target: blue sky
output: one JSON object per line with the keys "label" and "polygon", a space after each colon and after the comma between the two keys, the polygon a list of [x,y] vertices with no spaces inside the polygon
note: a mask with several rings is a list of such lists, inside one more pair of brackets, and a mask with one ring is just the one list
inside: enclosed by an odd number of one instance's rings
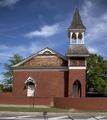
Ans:
{"label": "blue sky", "polygon": [[4,71],[3,64],[8,62],[9,57],[13,56],[14,54],[18,54],[24,57],[25,58],[33,54],[46,47],[48,47],[64,55],[65,54],[68,47],[69,42],[69,38],[67,37],[68,27],[70,26],[72,19],[72,17],[75,7],[78,7],[83,23],[86,27],[87,28],[85,34],[85,43],[90,53],[96,53],[104,57],[104,59],[107,59],[107,5],[107,0],[0,0],[0,61],[3,65],[0,65],[0,81],[2,78],[2,72]]}

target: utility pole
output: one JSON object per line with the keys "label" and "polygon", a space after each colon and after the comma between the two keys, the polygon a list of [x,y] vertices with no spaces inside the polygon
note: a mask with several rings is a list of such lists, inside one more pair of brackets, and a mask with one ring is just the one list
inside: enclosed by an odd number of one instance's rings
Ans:
{"label": "utility pole", "polygon": [[35,92],[36,84],[34,84],[34,90],[33,101],[33,107],[34,109],[35,101]]}

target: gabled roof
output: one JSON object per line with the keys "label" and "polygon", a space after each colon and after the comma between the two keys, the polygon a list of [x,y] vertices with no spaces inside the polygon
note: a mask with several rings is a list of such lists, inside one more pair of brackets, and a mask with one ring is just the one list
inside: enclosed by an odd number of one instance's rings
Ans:
{"label": "gabled roof", "polygon": [[81,57],[79,56],[84,57],[85,57],[89,56],[89,52],[84,44],[72,44],[70,45],[69,46],[69,47],[67,51],[66,56],[75,57]]}
{"label": "gabled roof", "polygon": [[[44,49],[36,53],[29,57],[18,63],[12,66],[13,67],[17,67],[28,61],[34,57],[38,56],[36,55],[41,55],[46,52],[48,52],[47,51],[53,55],[56,55],[66,61],[67,61],[66,57],[65,57],[57,52],[47,47],[47,48]],[[49,53],[47,53],[47,54],[48,54]]]}
{"label": "gabled roof", "polygon": [[76,8],[73,15],[73,19],[71,24],[69,28],[70,29],[86,29],[82,22],[78,9],[79,8]]}

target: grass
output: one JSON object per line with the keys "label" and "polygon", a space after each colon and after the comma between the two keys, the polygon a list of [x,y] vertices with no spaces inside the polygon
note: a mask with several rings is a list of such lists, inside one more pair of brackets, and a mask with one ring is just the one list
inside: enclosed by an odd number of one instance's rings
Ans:
{"label": "grass", "polygon": [[7,106],[9,107],[4,106],[0,106],[0,111],[5,112],[39,112],[44,113],[42,112],[53,113],[107,113],[107,109],[106,111],[90,111],[76,110],[68,110],[64,109],[52,108],[38,108],[24,107],[11,107]]}
{"label": "grass", "polygon": [[21,107],[0,107],[0,111],[4,111],[15,112],[49,112],[62,113],[69,112],[69,110],[65,110],[56,108],[35,108]]}

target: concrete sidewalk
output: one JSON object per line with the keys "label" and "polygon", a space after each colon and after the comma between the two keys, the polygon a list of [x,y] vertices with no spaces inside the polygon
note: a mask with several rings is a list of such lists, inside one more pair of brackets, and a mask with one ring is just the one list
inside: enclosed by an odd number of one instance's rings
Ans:
{"label": "concrete sidewalk", "polygon": [[[0,104],[0,107],[25,107],[32,108],[33,106],[33,105],[15,105],[9,104],[11,105],[7,104]],[[52,108],[50,106],[40,105],[35,105],[34,104],[34,108]]]}
{"label": "concrete sidewalk", "polygon": [[[97,116],[101,115],[102,116],[107,115],[107,112],[75,112],[61,113],[49,112],[48,111],[46,115],[49,116],[55,116],[68,115],[72,115],[76,116],[74,115],[79,116],[84,116],[82,115],[87,116],[95,116],[99,115]],[[43,116],[44,114],[44,112],[14,112],[4,111],[0,111],[0,116],[27,116],[25,115],[30,116]]]}
{"label": "concrete sidewalk", "polygon": [[[54,112],[49,112],[46,114],[50,116],[63,115],[107,115],[107,111],[85,111],[70,109],[72,110],[68,110],[68,114],[67,112],[60,112],[62,113],[56,112],[58,113]],[[11,116],[18,115],[34,115],[32,116],[39,115],[43,115],[43,112],[16,112],[4,111],[0,111],[0,115],[9,115],[7,116],[13,115]],[[8,105],[0,104],[0,107],[20,107],[31,108],[34,106],[30,105]],[[35,105],[34,108],[52,108],[49,106],[39,105]]]}

